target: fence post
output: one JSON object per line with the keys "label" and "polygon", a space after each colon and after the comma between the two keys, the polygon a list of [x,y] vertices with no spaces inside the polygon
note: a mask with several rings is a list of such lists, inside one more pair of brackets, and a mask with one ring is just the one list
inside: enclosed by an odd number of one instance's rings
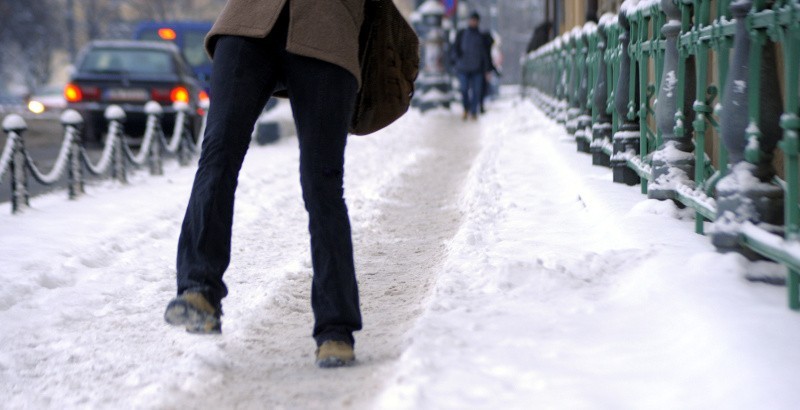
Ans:
{"label": "fence post", "polygon": [[570,71],[569,40],[570,33],[562,36],[561,46],[557,52],[558,68],[558,104],[556,118],[557,124],[566,125],[570,97],[569,96]]}
{"label": "fence post", "polygon": [[[725,88],[721,118],[721,129],[722,139],[728,151],[731,165],[730,173],[717,184],[717,199],[718,211],[712,235],[712,243],[720,250],[746,251],[740,245],[739,238],[740,224],[747,221],[758,224],[766,230],[781,234],[783,219],[783,189],[771,181],[776,173],[772,163],[774,150],[781,136],[780,119],[782,108],[778,81],[775,47],[767,38],[766,29],[754,29],[749,26],[749,15],[754,9],[752,0],[738,0],[730,6],[733,15],[736,19],[736,30],[734,40],[734,56]],[[759,2],[761,8],[765,7],[763,2]]]}
{"label": "fence post", "polygon": [[163,162],[161,152],[163,140],[161,137],[162,132],[160,119],[163,114],[163,110],[160,104],[154,101],[149,101],[144,108],[148,117],[147,122],[147,128],[145,132],[151,133],[153,140],[150,147],[149,158],[149,169],[151,175],[163,175]]}
{"label": "fence post", "polygon": [[[785,218],[786,236],[787,240],[797,242],[800,238],[800,209],[797,205],[799,200],[798,191],[800,184],[798,153],[800,153],[800,97],[797,92],[800,87],[800,77],[796,66],[784,63],[784,70],[786,105],[781,119],[781,125],[784,131],[784,136],[780,144],[785,157],[785,178],[788,188],[786,192],[785,204],[786,212]],[[782,44],[784,56],[784,62],[800,61],[800,24],[796,23],[785,28]],[[790,268],[788,272],[787,282],[789,303],[790,308],[794,310],[800,310],[800,273]]]}
{"label": "fence post", "polygon": [[23,118],[16,114],[11,114],[6,117],[2,123],[2,127],[4,131],[13,141],[12,153],[9,166],[11,181],[11,193],[12,213],[17,213],[29,207],[29,195],[27,181],[27,173],[24,147],[23,134],[27,129],[27,125]]}
{"label": "fence post", "polygon": [[664,64],[656,109],[656,124],[663,141],[654,153],[652,161],[653,181],[647,192],[649,198],[664,200],[675,199],[677,185],[690,182],[694,175],[695,166],[694,153],[695,147],[692,140],[694,112],[691,108],[696,86],[694,60],[693,56],[683,57],[678,48],[678,36],[682,33],[681,10],[673,0],[661,0],[661,6],[668,20],[661,31],[666,38],[666,44]]}
{"label": "fence post", "polygon": [[[615,108],[619,115],[620,123],[618,129],[613,138],[613,154],[610,160],[613,171],[613,181],[617,183],[624,183],[628,185],[637,185],[640,181],[638,174],[627,166],[628,152],[636,155],[639,151],[640,130],[637,111],[628,107],[638,107],[638,70],[633,68],[634,63],[630,57],[629,48],[631,33],[630,23],[625,12],[619,12],[619,18],[620,33],[619,40],[620,48],[619,77],[615,91]],[[635,90],[630,89],[632,82]]]}
{"label": "fence post", "polygon": [[123,124],[126,118],[125,112],[117,105],[110,105],[105,111],[104,116],[109,121],[108,138],[112,140],[106,143],[113,143],[112,158],[112,178],[118,180],[123,183],[128,183],[127,178],[123,148]]}
{"label": "fence post", "polygon": [[589,29],[594,23],[589,22],[581,29],[580,34],[576,41],[577,62],[579,73],[579,77],[577,97],[578,109],[575,121],[575,132],[576,148],[578,152],[590,153],[590,135],[585,131],[591,128],[592,118],[589,103],[589,83],[592,73],[589,67],[591,59],[590,56]]}
{"label": "fence post", "polygon": [[605,57],[608,41],[608,19],[602,18],[598,26],[597,35],[597,49],[596,53],[597,69],[597,74],[595,78],[594,91],[592,103],[592,108],[595,119],[592,128],[592,142],[590,148],[592,155],[592,161],[593,165],[610,166],[609,157],[602,149],[604,144],[610,141],[612,129],[611,118],[606,108],[608,97],[608,63]]}
{"label": "fence post", "polygon": [[566,129],[569,134],[574,136],[577,129],[577,117],[580,111],[578,95],[580,86],[579,70],[577,62],[579,57],[578,54],[578,37],[581,33],[576,27],[570,32],[568,41],[566,62],[569,75],[567,90],[567,98],[568,106],[565,122]]}
{"label": "fence post", "polygon": [[[549,86],[548,94],[551,94],[552,99],[551,100],[552,105],[549,110],[548,114],[550,118],[557,122],[559,113],[561,92],[561,87],[562,73],[560,65],[560,60],[559,56],[562,48],[560,37],[556,37],[553,41],[552,45],[547,52],[551,72],[549,78]],[[535,65],[535,60],[531,63]]]}
{"label": "fence post", "polygon": [[61,114],[60,120],[64,128],[67,135],[71,133],[73,136],[68,155],[68,185],[69,199],[76,199],[85,192],[84,190],[83,169],[81,159],[81,134],[80,130],[84,122],[82,117],[76,110],[68,109]]}
{"label": "fence post", "polygon": [[[544,46],[549,48],[546,54],[549,70],[547,83],[548,87],[545,92],[550,98],[547,113],[550,118],[554,120],[558,117],[558,111],[560,106],[561,76],[560,63],[561,41],[559,37],[553,40],[552,46]],[[536,61],[532,61],[533,66]],[[542,90],[537,90],[541,92]]]}

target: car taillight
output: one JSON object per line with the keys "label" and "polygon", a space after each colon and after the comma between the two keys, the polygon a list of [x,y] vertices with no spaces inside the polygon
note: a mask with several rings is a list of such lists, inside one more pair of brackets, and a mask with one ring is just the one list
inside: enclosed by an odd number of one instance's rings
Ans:
{"label": "car taillight", "polygon": [[66,84],[64,91],[64,95],[65,99],[69,102],[79,102],[83,100],[83,93],[80,87],[74,84]]}
{"label": "car taillight", "polygon": [[170,98],[171,102],[183,102],[188,103],[190,99],[188,90],[182,86],[178,86],[173,88],[170,92]]}
{"label": "car taillight", "polygon": [[163,89],[155,88],[151,90],[151,98],[155,101],[161,103],[170,103],[171,101],[170,97],[171,91],[170,89]]}
{"label": "car taillight", "polygon": [[162,104],[170,104],[176,102],[184,102],[188,103],[190,99],[189,96],[189,92],[184,86],[177,86],[171,89],[167,88],[153,88],[151,91],[151,99]]}
{"label": "car taillight", "polygon": [[87,86],[81,87],[75,84],[72,83],[65,85],[64,94],[65,99],[69,102],[94,101],[100,100],[101,94],[100,88],[95,86]]}
{"label": "car taillight", "polygon": [[203,103],[208,103],[209,101],[209,96],[207,92],[203,90],[201,90],[198,94],[198,99],[200,103],[200,105],[197,109],[197,114],[201,116],[205,115],[205,109],[202,107],[207,107],[207,105],[204,106]]}

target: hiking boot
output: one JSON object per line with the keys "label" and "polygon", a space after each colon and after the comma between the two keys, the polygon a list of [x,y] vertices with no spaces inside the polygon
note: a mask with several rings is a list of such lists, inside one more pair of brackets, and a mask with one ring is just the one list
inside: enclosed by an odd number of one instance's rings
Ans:
{"label": "hiking boot", "polygon": [[349,343],[341,341],[329,340],[322,343],[316,351],[316,365],[322,368],[332,368],[346,366],[352,364],[355,360],[353,346]]}
{"label": "hiking boot", "polygon": [[212,305],[201,293],[195,292],[185,292],[172,300],[168,305],[164,315],[165,321],[171,325],[176,326],[185,326],[187,332],[198,334],[217,334],[221,333],[221,309]]}

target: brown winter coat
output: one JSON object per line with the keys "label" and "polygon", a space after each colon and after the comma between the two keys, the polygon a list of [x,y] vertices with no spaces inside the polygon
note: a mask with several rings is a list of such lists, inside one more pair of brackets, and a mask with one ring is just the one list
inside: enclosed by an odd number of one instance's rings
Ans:
{"label": "brown winter coat", "polygon": [[358,54],[359,50],[359,32],[363,20],[364,0],[228,0],[224,8],[206,38],[206,50],[212,58],[216,41],[219,35],[234,35],[257,38],[263,38],[270,32],[287,1],[290,3],[290,19],[288,37],[286,48],[288,52],[329,62],[344,68],[353,74],[360,84],[361,79]]}

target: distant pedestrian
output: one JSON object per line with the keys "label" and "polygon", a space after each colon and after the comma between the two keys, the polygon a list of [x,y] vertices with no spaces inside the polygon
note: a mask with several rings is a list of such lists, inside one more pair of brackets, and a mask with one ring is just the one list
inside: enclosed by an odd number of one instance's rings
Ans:
{"label": "distant pedestrian", "polygon": [[476,11],[470,15],[468,28],[459,31],[453,48],[454,52],[455,68],[458,74],[461,86],[462,100],[464,108],[463,119],[471,118],[476,119],[479,108],[484,81],[491,66],[491,56],[486,50],[486,41],[483,34],[479,31],[480,16]]}
{"label": "distant pedestrian", "polygon": [[[177,262],[177,297],[170,302],[165,313],[165,320],[172,325],[184,326],[191,333],[212,334],[221,332],[221,301],[228,293],[222,277],[230,262],[234,196],[239,172],[249,145],[254,124],[268,99],[276,92],[288,96],[293,110],[300,148],[300,178],[305,206],[308,213],[313,272],[311,303],[315,319],[313,336],[317,344],[316,363],[321,367],[334,367],[349,364],[355,359],[353,333],[362,328],[348,211],[343,196],[344,155],[347,135],[360,82],[359,39],[365,0],[229,0],[206,38],[206,47],[213,60],[211,83],[211,101],[202,152],[178,243]],[[268,230],[270,221],[261,221]]]}

